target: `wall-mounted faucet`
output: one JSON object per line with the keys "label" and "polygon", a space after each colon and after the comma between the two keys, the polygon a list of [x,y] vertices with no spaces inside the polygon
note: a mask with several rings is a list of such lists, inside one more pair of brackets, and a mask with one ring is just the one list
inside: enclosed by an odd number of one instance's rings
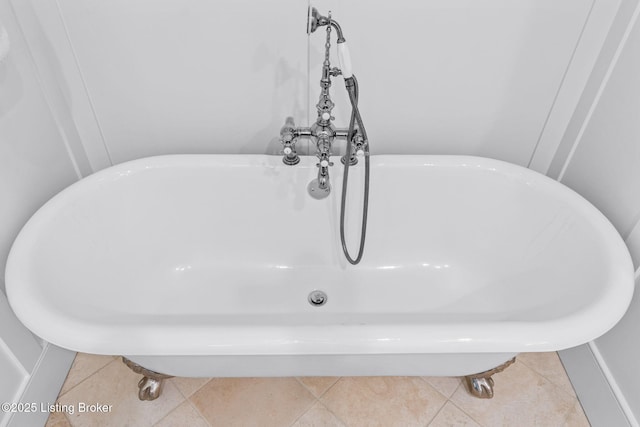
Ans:
{"label": "wall-mounted faucet", "polygon": [[[318,173],[317,178],[311,181],[306,189],[313,198],[322,199],[330,194],[331,189],[329,169],[333,164],[330,159],[333,144],[337,138],[344,139],[347,143],[346,153],[341,160],[344,166],[341,201],[340,224],[340,233],[343,252],[351,264],[359,263],[363,255],[367,220],[370,165],[367,135],[358,108],[358,86],[357,81],[351,70],[351,62],[346,42],[340,25],[332,19],[330,11],[327,17],[321,16],[315,8],[309,8],[306,33],[311,34],[319,27],[326,26],[325,52],[320,83],[321,91],[317,105],[317,120],[309,127],[296,127],[292,117],[287,118],[280,133],[284,156],[282,161],[288,165],[295,165],[301,161],[296,151],[296,141],[302,137],[310,138],[316,144],[316,150]],[[355,259],[351,257],[346,246],[344,228],[346,198],[349,167],[357,163],[357,155],[365,156],[365,176],[362,224],[359,250]],[[333,124],[332,111],[335,105],[330,96],[331,78],[342,74],[349,97],[352,111],[349,127],[345,129],[338,129]],[[332,27],[336,31],[339,67],[331,67],[330,58],[331,36]]]}
{"label": "wall-mounted faucet", "polygon": [[[291,116],[287,119],[280,133],[284,156],[282,161],[288,165],[295,165],[300,161],[295,146],[298,138],[305,137],[309,138],[316,144],[316,155],[318,159],[318,177],[308,185],[309,194],[316,198],[320,199],[328,196],[331,190],[329,175],[329,167],[334,165],[330,158],[336,137],[350,142],[354,146],[347,150],[352,153],[349,157],[349,162],[351,166],[357,163],[356,154],[364,154],[365,139],[358,129],[352,126],[351,136],[348,129],[339,129],[334,126],[332,111],[335,105],[331,98],[329,90],[332,84],[331,78],[342,74],[346,78],[352,77],[350,70],[350,61],[343,34],[339,24],[329,16],[327,17],[321,16],[315,8],[311,8],[308,19],[307,32],[311,33],[321,26],[327,26],[327,33],[325,47],[325,55],[320,83],[321,90],[317,106],[317,120],[308,128],[296,127]],[[343,68],[331,67],[330,58],[330,38],[332,27],[337,31],[339,55],[342,59],[341,64]],[[342,159],[343,164],[347,161],[344,155]],[[348,73],[344,71],[346,65]]]}

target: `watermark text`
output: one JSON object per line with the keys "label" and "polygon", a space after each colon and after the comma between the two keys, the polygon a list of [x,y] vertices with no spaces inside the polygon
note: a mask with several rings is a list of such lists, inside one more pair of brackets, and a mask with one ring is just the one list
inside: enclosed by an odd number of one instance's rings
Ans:
{"label": "watermark text", "polygon": [[35,402],[28,403],[22,402],[5,402],[0,405],[0,411],[7,413],[34,413],[36,412],[43,413],[62,412],[71,415],[78,413],[109,413],[113,410],[113,405],[99,403],[99,402],[94,403],[80,402],[70,404]]}

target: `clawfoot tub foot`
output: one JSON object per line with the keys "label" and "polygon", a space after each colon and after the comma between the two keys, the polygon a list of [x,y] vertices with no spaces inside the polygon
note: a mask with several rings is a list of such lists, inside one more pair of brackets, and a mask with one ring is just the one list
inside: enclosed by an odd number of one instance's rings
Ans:
{"label": "clawfoot tub foot", "polygon": [[515,362],[515,357],[495,368],[476,374],[466,376],[465,378],[469,392],[474,396],[480,398],[492,398],[494,394],[493,390],[494,382],[492,378],[491,378],[493,374],[501,372]]}
{"label": "clawfoot tub foot", "polygon": [[138,383],[139,390],[138,395],[139,399],[143,401],[148,400],[154,400],[158,398],[161,392],[161,388],[163,383],[163,379],[155,379],[144,376]]}
{"label": "clawfoot tub foot", "polygon": [[123,362],[132,370],[136,373],[144,375],[143,377],[138,383],[139,393],[138,391],[138,396],[141,401],[149,401],[157,399],[160,395],[164,379],[171,378],[172,376],[159,373],[149,370],[139,365],[124,357],[122,357]]}

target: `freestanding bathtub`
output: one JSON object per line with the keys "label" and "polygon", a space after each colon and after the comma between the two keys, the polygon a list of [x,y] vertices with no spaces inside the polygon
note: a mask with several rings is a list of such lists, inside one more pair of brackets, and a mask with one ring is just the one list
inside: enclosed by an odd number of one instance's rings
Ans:
{"label": "freestanding bathtub", "polygon": [[[633,295],[633,269],[629,253],[615,229],[597,209],[569,188],[526,168],[486,158],[455,156],[372,156],[369,222],[363,262],[353,267],[343,258],[338,232],[342,165],[331,167],[332,194],[324,200],[311,199],[305,187],[317,175],[316,158],[304,157],[298,166],[286,166],[279,157],[260,155],[176,155],[141,159],[105,169],[67,188],[44,205],[25,226],[12,247],[6,271],[6,285],[10,304],[22,322],[43,339],[74,351],[122,355],[149,370],[176,376],[468,375],[492,369],[522,352],[551,351],[579,345],[602,335],[622,317]],[[360,226],[362,164],[352,168],[347,224],[349,247],[357,248]],[[326,304],[311,305],[307,296],[317,290],[325,292]]]}

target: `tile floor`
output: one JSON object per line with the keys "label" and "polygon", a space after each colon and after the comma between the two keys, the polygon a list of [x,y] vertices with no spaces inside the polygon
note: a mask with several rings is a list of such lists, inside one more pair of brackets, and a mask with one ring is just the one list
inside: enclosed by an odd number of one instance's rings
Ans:
{"label": "tile floor", "polygon": [[[157,401],[143,403],[137,399],[137,382],[141,376],[132,372],[116,357],[78,354],[58,398],[58,405],[73,406],[75,412],[52,412],[47,427],[80,426],[203,426],[293,426],[475,426],[494,427],[498,426],[589,427],[588,422],[556,353],[526,353],[518,356],[516,363],[501,373],[495,375],[494,399],[486,400],[471,397],[459,378],[439,377],[320,377],[276,378],[173,378],[165,382],[163,393]],[[90,404],[112,405],[109,413],[78,413],[79,402]]]}

